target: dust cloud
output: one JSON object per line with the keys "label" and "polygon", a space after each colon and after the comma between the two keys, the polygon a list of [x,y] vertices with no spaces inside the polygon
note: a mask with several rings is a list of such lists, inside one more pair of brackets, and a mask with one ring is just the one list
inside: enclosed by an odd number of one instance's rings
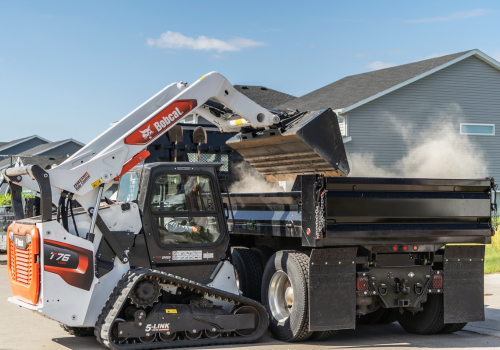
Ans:
{"label": "dust cloud", "polygon": [[283,188],[276,182],[269,182],[254,168],[246,162],[240,162],[231,167],[232,176],[238,180],[230,185],[229,189],[231,193],[249,193],[278,192],[282,192]]}
{"label": "dust cloud", "polygon": [[[358,177],[401,177],[406,178],[410,177],[417,178],[478,178],[487,176],[487,169],[488,165],[481,150],[465,135],[460,135],[459,122],[443,124],[430,125],[425,132],[421,131],[415,126],[396,125],[407,148],[406,154],[399,160],[386,167],[375,163],[375,154],[369,153],[349,153],[348,157],[351,167],[351,172],[349,176]],[[398,123],[394,120],[389,120],[393,125]]]}

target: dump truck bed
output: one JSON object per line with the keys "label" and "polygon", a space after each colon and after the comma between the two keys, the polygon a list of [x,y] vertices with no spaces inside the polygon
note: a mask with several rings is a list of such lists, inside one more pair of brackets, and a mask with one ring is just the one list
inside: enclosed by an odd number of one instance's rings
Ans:
{"label": "dump truck bed", "polygon": [[[425,244],[437,246],[449,243],[490,243],[494,231],[492,219],[494,184],[492,178],[478,179],[348,178],[332,177],[321,178],[315,175],[304,175],[298,177],[291,192],[261,193],[231,193],[231,203],[234,214],[234,234],[265,235],[283,237],[301,237],[303,246],[319,247],[326,246],[351,245]],[[227,196],[223,200],[229,203]]]}

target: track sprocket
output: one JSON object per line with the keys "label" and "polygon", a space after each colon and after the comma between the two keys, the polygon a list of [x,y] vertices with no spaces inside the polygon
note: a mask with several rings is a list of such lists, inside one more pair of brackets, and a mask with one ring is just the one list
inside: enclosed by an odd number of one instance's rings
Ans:
{"label": "track sprocket", "polygon": [[132,292],[129,296],[133,304],[134,304],[139,308],[145,308],[153,306],[159,299],[161,292],[161,288],[157,279],[151,278],[145,278],[137,284],[134,288]]}

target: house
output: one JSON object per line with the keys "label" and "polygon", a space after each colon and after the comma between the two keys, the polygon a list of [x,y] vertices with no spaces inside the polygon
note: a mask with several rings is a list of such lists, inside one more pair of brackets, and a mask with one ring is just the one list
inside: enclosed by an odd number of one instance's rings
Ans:
{"label": "house", "polygon": [[[351,161],[352,174],[366,176],[389,176],[440,177],[440,173],[435,171],[419,171],[418,165],[437,168],[447,167],[442,175],[447,177],[492,176],[500,179],[500,139],[496,132],[496,124],[500,116],[500,63],[477,49],[457,53],[347,77],[300,97],[274,107],[279,110],[289,108],[302,110],[316,110],[330,107],[338,114],[346,150]],[[440,154],[442,159],[433,163],[428,160]],[[424,149],[428,146],[424,154],[418,154],[418,148]],[[446,138],[451,142],[440,142]]]}
{"label": "house", "polygon": [[275,107],[291,101],[297,98],[291,95],[261,86],[238,85],[234,85],[235,89],[263,107],[271,108],[272,109]]}
{"label": "house", "polygon": [[45,144],[50,142],[50,141],[41,137],[37,135],[33,135],[31,136],[15,140],[8,142],[0,142],[0,160],[4,160],[10,155],[16,155],[38,146]]}
{"label": "house", "polygon": [[[37,156],[35,159],[41,160],[45,158],[39,156],[52,157],[64,157],[57,160],[61,160],[68,157],[73,154],[84,146],[84,144],[78,141],[70,139],[54,142],[52,142],[35,135],[27,138],[13,141],[0,145],[0,170],[15,165],[15,164],[26,163],[29,157]],[[43,164],[38,164],[46,169],[46,161],[42,161]],[[56,163],[60,165],[61,161]]]}
{"label": "house", "polygon": [[[70,156],[82,148],[84,144],[76,140],[70,139],[54,142],[47,140],[36,135],[9,142],[0,143],[0,171],[10,167],[17,167],[36,164],[45,169],[51,169],[54,165],[58,165],[65,161]],[[8,186],[0,173],[0,194],[8,193]]]}

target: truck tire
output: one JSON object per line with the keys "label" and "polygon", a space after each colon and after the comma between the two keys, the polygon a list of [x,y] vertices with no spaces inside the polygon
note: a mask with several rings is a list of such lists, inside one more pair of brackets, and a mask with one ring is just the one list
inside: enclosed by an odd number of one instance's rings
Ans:
{"label": "truck tire", "polygon": [[262,303],[265,307],[268,313],[270,321],[269,329],[276,339],[289,342],[296,341],[303,341],[309,338],[313,334],[309,330],[308,292],[309,272],[309,258],[306,254],[296,251],[278,251],[269,261],[265,268],[262,283]]}
{"label": "truck tire", "polygon": [[245,248],[234,248],[232,252],[232,259],[237,275],[237,281],[239,290],[243,293],[244,296],[254,300],[260,302],[261,295],[262,271],[260,263],[256,255],[252,250]]}
{"label": "truck tire", "polygon": [[275,250],[269,247],[254,247],[250,248],[255,254],[259,260],[262,269],[263,271],[265,267],[270,258],[274,255],[275,251]]}
{"label": "truck tire", "polygon": [[312,335],[310,336],[308,340],[311,341],[324,341],[329,339],[334,336],[337,332],[337,330],[331,330],[329,331],[314,331]]}
{"label": "truck tire", "polygon": [[439,333],[445,326],[444,321],[443,296],[438,294],[431,294],[427,296],[427,301],[423,305],[423,311],[414,314],[406,309],[402,314],[397,314],[397,319],[401,326],[407,331],[411,333],[423,335]]}
{"label": "truck tire", "polygon": [[356,317],[356,324],[367,324],[365,325],[378,323],[379,320],[384,314],[385,309],[381,307],[375,310],[376,311],[363,315],[358,316],[360,317]]}
{"label": "truck tire", "polygon": [[438,333],[442,334],[450,334],[461,330],[468,324],[466,323],[452,323],[450,324],[445,324],[444,328]]}
{"label": "truck tire", "polygon": [[397,313],[396,309],[384,309],[384,312],[380,318],[378,319],[377,324],[389,324],[395,322],[397,319]]}

